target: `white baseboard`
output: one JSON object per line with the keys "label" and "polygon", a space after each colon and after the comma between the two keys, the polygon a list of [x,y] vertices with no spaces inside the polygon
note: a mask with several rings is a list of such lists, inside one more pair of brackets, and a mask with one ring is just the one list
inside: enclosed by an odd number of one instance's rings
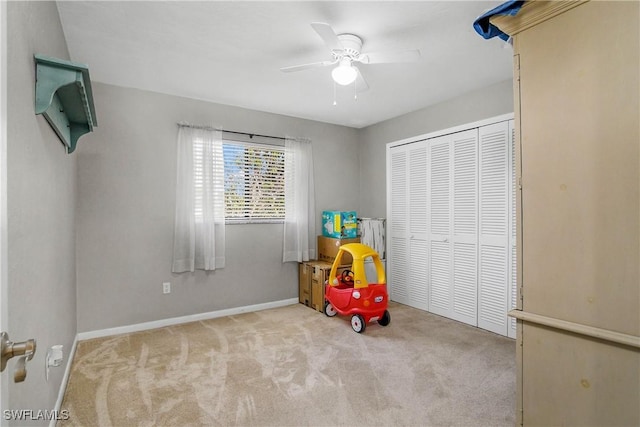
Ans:
{"label": "white baseboard", "polygon": [[289,299],[234,308],[172,318],[130,325],[86,332],[78,333],[77,338],[78,341],[115,335],[142,331],[191,322],[216,318],[244,313],[253,312],[296,304],[299,302],[297,297]]}
{"label": "white baseboard", "polygon": [[[77,334],[73,342],[71,350],[68,355],[67,362],[64,374],[61,382],[60,387],[54,409],[53,414],[60,414],[61,407],[66,390],[76,350],[78,341],[78,337]],[[55,427],[57,422],[56,417],[54,417],[50,420],[49,427]]]}

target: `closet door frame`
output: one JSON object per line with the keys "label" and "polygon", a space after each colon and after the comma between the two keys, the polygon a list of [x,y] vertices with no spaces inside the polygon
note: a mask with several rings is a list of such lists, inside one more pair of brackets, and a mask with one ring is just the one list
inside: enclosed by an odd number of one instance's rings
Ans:
{"label": "closet door frame", "polygon": [[[390,235],[387,241],[387,279],[392,300],[394,300],[394,271],[392,242],[391,227],[393,227],[394,218],[391,205],[392,195],[392,177],[391,158],[392,150],[402,147],[407,154],[409,150],[408,145],[424,141],[428,144],[431,140],[461,132],[467,131],[502,122],[509,122],[510,136],[513,125],[514,113],[510,113],[482,120],[432,132],[425,134],[388,143],[386,146],[386,175],[387,219],[388,228]],[[513,272],[511,256],[510,261],[507,267],[509,277],[507,293],[511,302],[512,292],[519,286],[512,277]],[[429,244],[428,257],[425,261],[424,268],[428,270],[428,276],[431,276],[431,252],[430,247],[432,238],[431,233],[431,225],[429,222],[427,230],[427,237]],[[408,298],[410,294],[410,270],[416,268],[416,266],[408,268],[400,274],[403,278],[403,286],[406,286],[405,294]],[[407,231],[405,236],[404,247],[408,249],[410,246],[410,232]],[[428,164],[431,160],[430,149],[428,146]],[[409,214],[408,200],[407,199],[405,214]],[[453,276],[453,264],[451,263],[451,269],[450,276]],[[427,209],[429,209],[428,218],[431,218],[430,204]],[[470,323],[468,319],[458,319],[466,323]],[[509,146],[509,159],[513,155]],[[509,327],[508,335],[512,336],[513,333]],[[509,176],[512,176],[511,166],[509,166]],[[429,283],[429,296],[431,293],[431,283]],[[453,239],[449,238],[448,240],[451,245]],[[453,214],[449,220],[453,222]],[[451,226],[450,234],[454,232]],[[511,211],[508,218],[512,218]],[[431,300],[427,302],[431,307]],[[406,175],[408,178],[408,168],[407,169]],[[511,303],[507,304],[511,309]],[[478,274],[478,270],[476,270],[476,277]],[[398,302],[405,303],[403,300]],[[510,200],[513,200],[510,195]]]}

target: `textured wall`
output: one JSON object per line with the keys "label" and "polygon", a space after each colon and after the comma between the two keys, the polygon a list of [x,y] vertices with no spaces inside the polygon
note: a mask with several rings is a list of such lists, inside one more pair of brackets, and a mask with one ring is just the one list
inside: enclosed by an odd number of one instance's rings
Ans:
{"label": "textured wall", "polygon": [[360,177],[360,208],[363,216],[374,217],[386,217],[386,144],[408,138],[513,112],[513,96],[512,79],[500,83],[463,95],[430,107],[373,125],[360,130],[359,135]]}
{"label": "textured wall", "polygon": [[68,53],[55,2],[7,2],[8,37],[7,58],[8,103],[7,152],[8,292],[9,301],[7,330],[12,340],[17,341],[33,338],[37,339],[37,351],[34,359],[27,364],[28,377],[24,383],[14,384],[12,380],[16,360],[10,360],[4,375],[10,377],[8,408],[42,410],[54,408],[64,368],[52,368],[47,384],[44,371],[47,348],[56,344],[63,344],[67,356],[76,333],[76,277],[75,248],[76,169],[77,155],[67,155],[63,145],[43,117],[34,115],[35,69],[33,55],[39,53],[68,60]]}
{"label": "textured wall", "polygon": [[[288,135],[310,138],[313,142],[316,190],[317,229],[320,233],[320,212],[324,209],[358,210],[358,154],[357,133],[354,129],[155,93],[93,83],[99,126],[78,148],[79,165],[78,178],[78,331],[90,331],[297,297],[297,265],[293,263],[282,264],[282,224],[228,225],[226,235],[226,268],[211,272],[171,274],[175,199],[177,122],[184,120],[191,123],[222,126],[226,129],[280,136]],[[166,295],[162,293],[162,281],[172,282],[172,292]]]}

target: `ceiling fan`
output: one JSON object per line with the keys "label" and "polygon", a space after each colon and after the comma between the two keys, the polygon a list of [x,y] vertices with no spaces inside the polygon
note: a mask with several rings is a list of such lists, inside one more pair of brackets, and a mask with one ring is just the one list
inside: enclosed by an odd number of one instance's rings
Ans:
{"label": "ceiling fan", "polygon": [[312,23],[311,26],[322,39],[330,51],[333,60],[298,65],[280,68],[284,72],[293,72],[338,64],[332,71],[332,77],[335,82],[341,85],[348,85],[356,81],[356,90],[361,91],[366,90],[369,86],[354,63],[373,64],[407,62],[416,62],[420,57],[420,51],[416,49],[401,51],[377,52],[365,53],[361,51],[363,43],[361,38],[353,34],[337,34],[329,24],[323,23]]}

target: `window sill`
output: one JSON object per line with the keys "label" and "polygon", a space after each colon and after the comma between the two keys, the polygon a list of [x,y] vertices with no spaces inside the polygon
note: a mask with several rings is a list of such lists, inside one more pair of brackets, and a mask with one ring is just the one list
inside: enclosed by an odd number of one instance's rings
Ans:
{"label": "window sill", "polygon": [[285,219],[255,219],[251,220],[237,219],[227,220],[225,222],[226,225],[235,225],[256,224],[283,224]]}

